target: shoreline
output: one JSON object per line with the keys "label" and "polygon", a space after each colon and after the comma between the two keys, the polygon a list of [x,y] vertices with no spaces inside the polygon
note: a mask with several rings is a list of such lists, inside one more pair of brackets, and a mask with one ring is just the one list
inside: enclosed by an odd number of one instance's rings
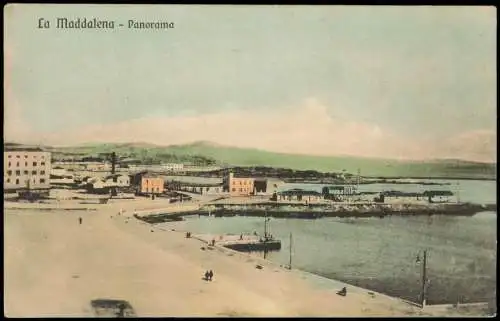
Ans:
{"label": "shoreline", "polygon": [[[335,279],[322,276],[305,270],[294,268],[289,269],[286,265],[255,255],[255,252],[245,252],[239,251],[220,245],[216,242],[214,246],[210,245],[210,242],[195,234],[190,237],[222,253],[229,253],[233,256],[236,255],[245,258],[250,257],[254,260],[266,265],[267,265],[289,272],[294,272],[319,281],[322,281],[327,284],[326,288],[332,290],[339,290],[343,287],[348,287],[349,291],[347,292],[354,290],[355,293],[369,294],[371,296],[378,296],[422,309],[421,306],[417,303],[400,298],[391,296],[383,293],[357,286]],[[142,224],[146,224],[152,227],[167,233],[170,232],[185,233],[185,230],[171,229],[160,227],[155,227],[154,224],[144,222],[139,220]],[[312,285],[325,288],[324,284],[320,285]]]}
{"label": "shoreline", "polygon": [[[399,297],[389,295],[384,293],[354,285],[347,282],[325,276],[297,268],[288,268],[286,264],[282,264],[254,254],[257,252],[261,253],[263,251],[245,252],[236,250],[220,245],[216,242],[214,246],[210,245],[210,242],[194,233],[191,238],[196,240],[203,244],[206,244],[208,248],[212,248],[222,253],[230,253],[230,256],[238,256],[243,258],[252,257],[252,259],[266,265],[281,269],[281,270],[298,274],[305,277],[311,286],[331,290],[339,290],[343,287],[348,288],[348,293],[366,294],[372,297],[382,297],[387,300],[391,300],[397,302],[419,309],[416,315],[423,316],[434,316],[431,311],[453,310],[458,310],[456,303],[448,303],[428,304],[422,308],[421,304]],[[478,307],[485,309],[489,307],[489,302],[472,302],[468,303],[461,303],[457,306],[461,308]],[[155,227],[154,224],[144,222],[138,219],[141,224],[145,224],[165,232],[170,232],[185,233],[188,231],[176,229],[170,229],[163,227]],[[203,234],[205,237],[212,234]],[[215,235],[209,238],[216,239]]]}
{"label": "shoreline", "polygon": [[[338,297],[334,291],[316,288],[294,271],[288,272],[271,262],[233,252],[228,249],[200,250],[200,241],[187,239],[180,233],[164,233],[146,223],[123,216],[114,215],[110,218],[106,213],[88,213],[83,216],[84,224],[79,226],[75,217],[65,215],[60,211],[45,215],[25,216],[11,210],[7,215],[6,253],[7,258],[4,308],[7,316],[90,316],[93,312],[84,304],[90,300],[103,297],[124,299],[131,303],[138,316],[179,316],[289,316],[373,316],[414,315],[419,313],[417,309],[384,297],[372,297],[351,292],[345,297]],[[202,273],[209,268],[215,271],[214,283],[201,280]],[[31,264],[32,260],[38,260],[38,265]],[[256,268],[255,264],[263,265],[263,269]],[[53,261],[53,255],[61,258]],[[51,297],[45,294],[51,290]]]}
{"label": "shoreline", "polygon": [[[135,283],[125,282],[123,291],[130,291],[127,298],[131,300],[139,315],[161,316],[165,315],[165,311],[172,311],[170,316],[180,315],[208,315],[224,313],[232,314],[231,310],[227,312],[217,312],[216,309],[235,309],[242,315],[280,315],[285,314],[291,316],[310,315],[363,316],[386,316],[397,315],[432,316],[438,314],[448,315],[450,311],[440,311],[429,313],[407,302],[403,299],[391,297],[384,294],[354,286],[341,281],[331,279],[298,269],[289,270],[282,265],[252,254],[238,252],[227,248],[219,247],[214,248],[221,255],[207,251],[200,251],[198,246],[194,245],[185,239],[181,230],[169,229],[165,227],[158,227],[138,219],[131,220],[133,211],[129,210],[123,215],[117,215],[115,210],[123,204],[114,204],[114,206],[100,206],[100,213],[92,212],[87,212],[84,217],[84,230],[80,230],[72,217],[64,214],[62,210],[50,212],[46,215],[36,215],[37,209],[32,207],[34,216],[17,215],[20,210],[5,209],[14,213],[8,213],[9,222],[25,222],[25,226],[41,237],[41,242],[33,243],[34,246],[43,246],[43,242],[47,242],[46,235],[53,246],[44,250],[37,255],[45,258],[44,251],[62,251],[67,248],[76,258],[81,257],[70,250],[79,251],[78,242],[95,242],[100,245],[103,240],[108,240],[110,232],[118,232],[116,241],[109,240],[109,244],[102,244],[105,246],[83,262],[92,261],[92,256],[102,257],[113,262],[111,266],[99,264],[102,271],[89,265],[89,271],[84,264],[80,267],[68,257],[61,262],[53,264],[59,268],[66,265],[69,270],[63,274],[71,273],[71,266],[75,266],[79,270],[78,274],[82,274],[83,281],[71,281],[79,283],[83,290],[86,280],[93,275],[102,277],[104,283],[99,286],[97,291],[102,293],[113,292],[121,288],[114,288],[113,284],[124,281],[119,275],[114,276],[120,264],[131,264],[130,269],[125,265],[125,271],[130,271],[131,275],[127,274],[126,278],[142,278],[149,274],[148,279],[155,284],[155,273],[160,273],[167,262],[171,262],[176,269],[173,277],[167,277],[168,282],[161,282],[163,291],[157,299],[155,293],[140,295],[140,289],[133,288]],[[176,301],[187,299],[197,301],[196,297],[203,297],[210,298],[210,294],[192,294],[188,291],[184,291],[186,296],[175,297],[177,295],[171,289],[173,284],[182,287],[186,286],[191,288],[205,285],[194,281],[206,264],[214,268],[217,273],[219,282],[225,282],[224,292],[215,292],[211,295],[217,294],[217,302],[203,314],[197,314],[190,309],[186,310],[175,306]],[[73,234],[76,233],[85,233],[87,241],[74,238],[65,246],[52,247],[63,239],[61,233]],[[35,270],[41,273],[38,281],[39,285],[50,285],[49,281],[43,281],[45,271],[51,271],[43,268],[43,264],[49,264],[52,260],[43,260],[41,265]],[[86,298],[86,292],[72,294],[63,300],[77,309],[78,302],[73,302],[71,298]],[[257,308],[244,302],[248,300],[273,300],[267,305]],[[348,287],[348,296],[343,298],[337,296],[332,290],[340,290],[342,284]],[[223,304],[224,295],[231,297],[231,288],[238,289],[237,297]],[[48,312],[55,303],[38,303],[39,310]],[[280,296],[280,286],[286,286],[289,299]],[[12,251],[14,261],[9,261],[13,267],[6,270],[16,271],[14,267],[19,257]],[[5,292],[9,296],[13,309],[22,302],[14,304],[13,298],[14,292]],[[263,279],[270,277],[269,281],[252,282],[252,278],[256,277],[260,279],[261,272]],[[174,300],[165,307],[163,301],[168,297],[173,295]],[[152,265],[141,265],[146,258],[156,262]],[[255,269],[255,264],[265,264],[264,270]],[[128,261],[129,255],[139,255],[137,260]],[[177,276],[182,270],[186,270],[187,278]],[[33,219],[43,224],[37,227],[31,225]],[[279,305],[280,300],[292,300],[284,306]],[[5,243],[17,246],[22,246],[15,241],[7,242],[10,238]],[[17,287],[15,293],[19,293],[23,299],[25,295]],[[177,233],[150,233],[154,230]],[[30,266],[21,262],[17,263],[25,269]],[[300,299],[294,293],[303,293],[304,298]],[[134,267],[144,267],[148,273]],[[22,276],[23,272],[19,271],[13,274]],[[197,306],[194,310],[201,311],[201,306]],[[148,289],[146,285],[141,287],[144,291]],[[7,236],[11,235],[16,230],[11,230]],[[124,262],[118,261],[113,261],[122,258]],[[173,263],[178,259],[183,262]],[[269,291],[270,298],[265,296]],[[32,306],[31,311],[38,309]],[[111,257],[107,258],[108,250]],[[243,274],[238,273],[241,268]],[[27,254],[26,259],[32,256]],[[38,250],[32,249],[36,254]],[[199,244],[201,240],[195,240]],[[373,297],[370,293],[376,293]],[[9,284],[14,281],[9,280]],[[108,278],[109,282],[104,281]]]}

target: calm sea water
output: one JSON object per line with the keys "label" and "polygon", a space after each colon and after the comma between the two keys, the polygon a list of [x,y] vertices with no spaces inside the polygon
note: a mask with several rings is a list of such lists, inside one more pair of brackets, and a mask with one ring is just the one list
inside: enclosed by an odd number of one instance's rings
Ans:
{"label": "calm sea water", "polygon": [[[460,295],[460,302],[478,302],[487,300],[496,292],[496,212],[483,212],[471,217],[427,216],[372,218],[324,218],[316,220],[272,219],[270,223],[270,234],[282,241],[282,251],[268,253],[267,258],[281,264],[289,264],[290,232],[292,236],[292,266],[296,268],[380,292],[418,302],[421,286],[421,263],[416,262],[418,256],[422,258],[423,249],[428,249],[428,276],[430,280],[428,291],[428,304],[455,303]],[[170,227],[199,233],[234,234],[258,232],[263,235],[264,225],[263,218],[249,217],[189,217],[184,222],[166,223]],[[496,182],[482,181],[461,181],[459,186],[383,185],[364,185],[359,189],[374,191],[383,189],[414,190],[460,188],[460,200],[481,203],[496,203]],[[320,190],[322,186],[311,186]]]}

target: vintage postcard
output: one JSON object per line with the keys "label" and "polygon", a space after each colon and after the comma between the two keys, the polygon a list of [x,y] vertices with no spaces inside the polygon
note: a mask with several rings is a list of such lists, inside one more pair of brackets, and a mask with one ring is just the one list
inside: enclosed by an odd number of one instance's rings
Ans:
{"label": "vintage postcard", "polygon": [[496,192],[496,7],[369,6],[103,5],[91,4],[9,4],[4,7],[4,310],[7,317],[342,317],[491,316],[496,314],[497,211]]}

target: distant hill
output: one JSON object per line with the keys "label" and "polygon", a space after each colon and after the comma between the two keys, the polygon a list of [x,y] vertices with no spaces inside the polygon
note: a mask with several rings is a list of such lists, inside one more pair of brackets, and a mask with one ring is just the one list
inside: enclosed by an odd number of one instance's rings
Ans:
{"label": "distant hill", "polygon": [[211,142],[200,141],[189,144],[181,145],[159,146],[147,143],[129,143],[115,144],[99,143],[68,147],[44,147],[54,153],[55,159],[71,155],[85,155],[89,156],[115,152],[121,157],[132,158],[148,162],[188,162],[200,164],[224,164],[236,166],[265,166],[287,168],[298,170],[315,170],[323,172],[340,172],[344,170],[350,173],[356,173],[359,168],[362,176],[393,177],[422,177],[445,178],[496,179],[496,163],[483,163],[460,160],[402,161],[388,159],[366,158],[359,157],[315,156],[279,153],[247,148],[239,148],[219,145]]}

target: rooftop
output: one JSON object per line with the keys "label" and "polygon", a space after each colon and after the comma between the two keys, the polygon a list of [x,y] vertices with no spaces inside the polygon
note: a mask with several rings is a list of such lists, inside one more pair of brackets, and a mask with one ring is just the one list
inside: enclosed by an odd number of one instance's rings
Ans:
{"label": "rooftop", "polygon": [[20,151],[44,152],[44,150],[42,148],[33,146],[34,147],[24,146],[4,146],[4,152],[15,151],[22,152]]}
{"label": "rooftop", "polygon": [[105,180],[110,179],[116,177],[127,176],[128,178],[128,175],[122,174],[118,174],[114,173],[116,174],[111,174],[104,177]]}
{"label": "rooftop", "polygon": [[164,179],[159,175],[157,175],[153,173],[145,173],[146,174],[142,175],[143,178],[147,178],[160,179]]}
{"label": "rooftop", "polygon": [[216,177],[210,177],[188,176],[177,176],[171,175],[173,176],[163,176],[165,182],[173,182],[180,183],[180,184],[188,186],[188,185],[195,186],[204,186],[202,185],[211,186],[215,186],[223,184],[223,182],[222,178]]}
{"label": "rooftop", "polygon": [[318,192],[310,190],[305,190],[296,188],[294,189],[287,190],[285,191],[277,192],[278,195],[310,195],[319,196],[322,194]]}
{"label": "rooftop", "polygon": [[393,191],[392,191],[385,191],[380,194],[384,196],[395,197],[416,197],[423,196],[423,194],[422,193],[412,192]]}
{"label": "rooftop", "polygon": [[452,192],[448,190],[435,190],[431,191],[425,191],[423,194],[423,195],[428,196],[450,196],[454,195],[453,192]]}

